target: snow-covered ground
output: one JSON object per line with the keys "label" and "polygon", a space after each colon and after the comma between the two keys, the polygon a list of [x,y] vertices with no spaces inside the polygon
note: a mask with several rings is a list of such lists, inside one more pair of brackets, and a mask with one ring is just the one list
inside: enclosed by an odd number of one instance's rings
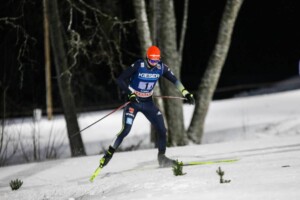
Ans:
{"label": "snow-covered ground", "polygon": [[[211,104],[207,118],[203,145],[192,145],[181,147],[168,148],[167,155],[172,158],[185,162],[190,161],[200,161],[226,159],[239,159],[235,162],[193,166],[184,166],[183,170],[186,174],[182,176],[174,176],[171,168],[158,168],[156,158],[158,150],[151,148],[149,141],[149,124],[142,114],[138,116],[131,133],[122,144],[123,147],[138,143],[143,137],[143,149],[129,152],[120,152],[116,153],[110,163],[102,171],[92,184],[88,179],[97,166],[102,155],[96,155],[102,148],[106,148],[120,128],[121,124],[121,112],[117,112],[83,132],[82,136],[89,156],[76,158],[68,158],[66,151],[61,152],[66,158],[49,161],[15,165],[0,168],[0,199],[87,199],[149,199],[153,200],[186,199],[216,199],[231,200],[236,199],[251,200],[255,199],[274,200],[296,200],[300,199],[300,138],[300,108],[299,104],[300,90],[292,91],[256,96],[215,101]],[[53,132],[65,135],[63,118],[59,116],[50,122],[43,118],[35,125],[40,134],[41,140],[49,138],[50,128]],[[80,114],[79,121],[82,129],[102,117],[110,111]],[[16,132],[22,130],[22,135],[29,137],[32,132],[32,124],[26,119],[18,125],[7,126],[7,131]],[[23,180],[23,185],[18,191],[10,191],[9,182],[17,178]],[[193,106],[184,105],[185,123],[187,127],[192,115]],[[220,184],[216,171],[220,167],[225,173],[224,178],[232,182]]]}

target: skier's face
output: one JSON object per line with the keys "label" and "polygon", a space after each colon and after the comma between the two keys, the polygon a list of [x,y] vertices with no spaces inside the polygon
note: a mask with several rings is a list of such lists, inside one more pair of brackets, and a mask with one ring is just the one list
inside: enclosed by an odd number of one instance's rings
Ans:
{"label": "skier's face", "polygon": [[153,67],[155,67],[159,61],[159,60],[148,59],[149,66],[150,65]]}

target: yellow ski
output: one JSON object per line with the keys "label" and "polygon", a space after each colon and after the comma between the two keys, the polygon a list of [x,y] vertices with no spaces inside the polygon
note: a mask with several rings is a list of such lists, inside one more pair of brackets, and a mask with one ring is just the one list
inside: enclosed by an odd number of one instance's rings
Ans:
{"label": "yellow ski", "polygon": [[103,168],[99,166],[94,172],[90,178],[90,182],[93,182],[94,180],[98,175],[101,171],[102,169]]}
{"label": "yellow ski", "polygon": [[105,164],[104,165],[105,161],[105,158],[104,157],[100,159],[100,163],[98,167],[94,172],[90,178],[90,182],[94,182],[93,181],[98,175],[101,171]]}
{"label": "yellow ski", "polygon": [[200,161],[194,161],[183,163],[183,166],[198,165],[206,165],[220,163],[232,163],[237,161],[240,159],[226,159],[222,160],[216,160]]}

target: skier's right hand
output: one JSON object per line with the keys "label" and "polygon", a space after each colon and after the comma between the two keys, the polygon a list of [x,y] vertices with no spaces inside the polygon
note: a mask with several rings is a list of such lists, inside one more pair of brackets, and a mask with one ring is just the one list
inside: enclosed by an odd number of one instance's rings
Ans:
{"label": "skier's right hand", "polygon": [[131,103],[139,103],[139,102],[135,93],[132,93],[128,95],[128,98]]}

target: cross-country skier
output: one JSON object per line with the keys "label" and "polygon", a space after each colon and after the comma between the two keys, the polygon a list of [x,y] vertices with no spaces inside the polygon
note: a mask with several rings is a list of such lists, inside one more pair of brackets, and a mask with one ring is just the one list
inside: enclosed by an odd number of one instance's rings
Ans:
{"label": "cross-country skier", "polygon": [[100,167],[104,167],[110,160],[116,150],[130,131],[137,113],[139,112],[143,113],[156,129],[158,133],[158,162],[160,167],[172,166],[175,162],[175,161],[165,156],[166,148],[166,133],[167,131],[164,124],[164,120],[162,114],[154,103],[152,98],[153,90],[159,78],[164,77],[173,83],[190,104],[194,104],[194,99],[192,94],[187,91],[183,85],[174,75],[168,66],[161,61],[160,49],[156,46],[150,46],[147,51],[146,59],[139,59],[128,68],[118,77],[117,82],[119,87],[128,94],[128,98],[131,102],[124,108],[123,115],[123,125],[121,130],[117,135],[100,161]]}

